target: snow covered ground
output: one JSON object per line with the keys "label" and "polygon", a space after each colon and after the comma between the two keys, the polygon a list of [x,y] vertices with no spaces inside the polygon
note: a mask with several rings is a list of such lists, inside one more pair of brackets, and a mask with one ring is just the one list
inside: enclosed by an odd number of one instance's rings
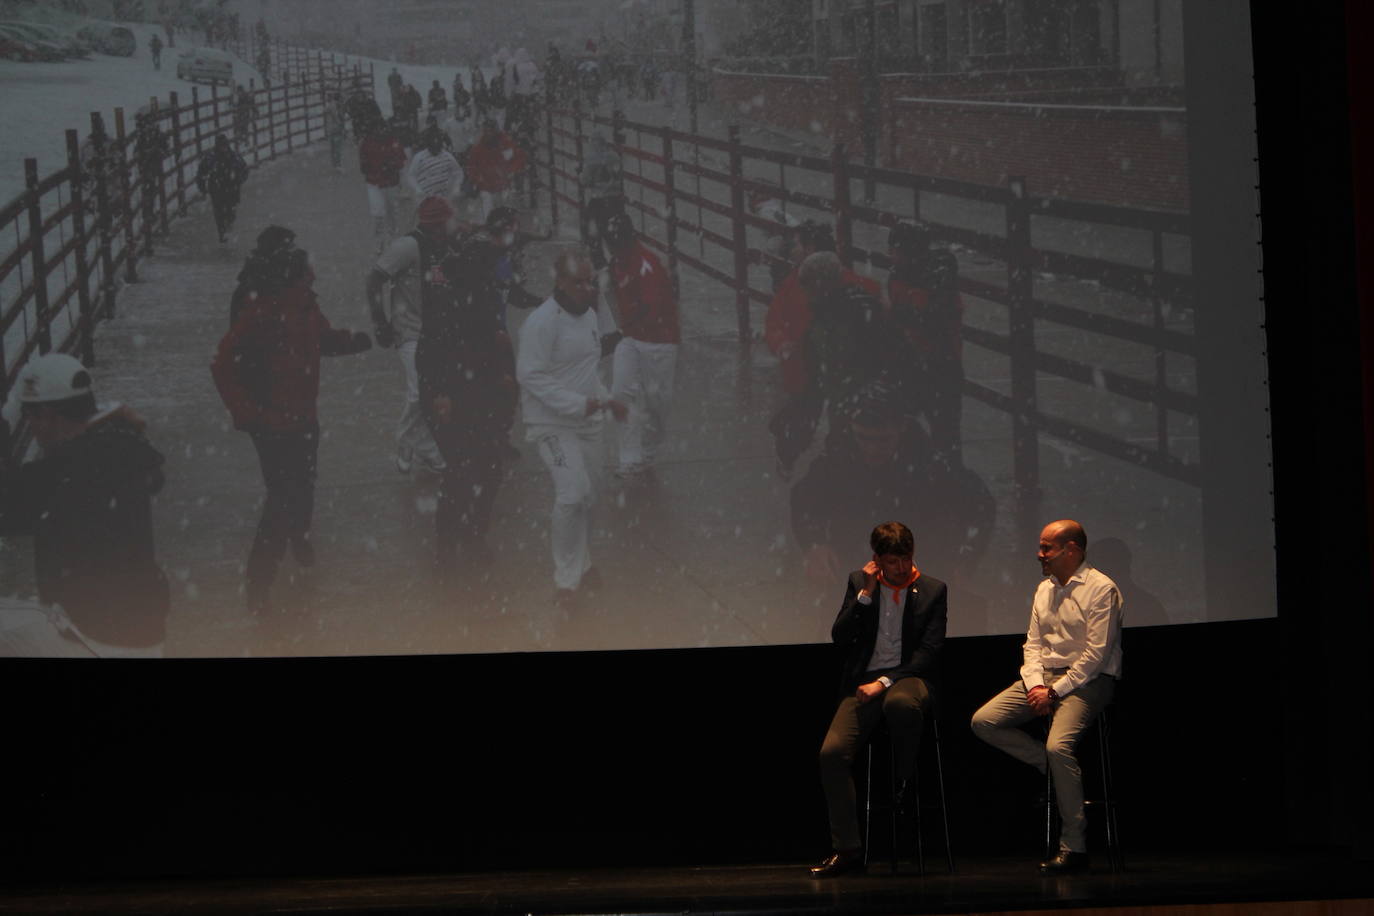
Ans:
{"label": "snow covered ground", "polygon": [[[177,48],[163,48],[161,70],[155,70],[146,43],[155,31],[165,39],[163,29],[146,24],[126,23],[137,37],[138,49],[131,58],[93,54],[90,59],[48,63],[23,63],[0,59],[0,122],[6,126],[0,134],[0,202],[7,203],[24,190],[24,158],[37,158],[41,177],[66,166],[65,130],[75,128],[83,139],[89,131],[91,112],[102,112],[109,131],[114,129],[113,109],[123,106],[130,131],[134,113],[155,97],[164,105],[172,91],[178,92],[183,103],[189,100],[192,83],[176,78],[176,60],[180,53],[196,45],[190,34],[179,34]],[[256,70],[239,60],[234,66],[234,80],[246,83],[250,79],[262,79]],[[200,90],[208,96],[209,87],[202,85]]]}

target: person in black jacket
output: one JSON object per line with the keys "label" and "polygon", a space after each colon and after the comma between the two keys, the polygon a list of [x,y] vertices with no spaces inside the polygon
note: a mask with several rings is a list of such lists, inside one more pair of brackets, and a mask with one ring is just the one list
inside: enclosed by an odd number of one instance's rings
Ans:
{"label": "person in black jacket", "polygon": [[167,135],[161,130],[153,113],[143,112],[136,115],[135,148],[135,161],[139,178],[142,216],[145,228],[152,224],[164,177],[164,165],[166,157],[171,153]]}
{"label": "person in black jacket", "polygon": [[163,456],[146,440],[142,421],[128,408],[97,409],[90,374],[74,356],[52,353],[31,359],[21,372],[16,386],[21,412],[42,452],[38,459],[22,464],[11,463],[10,423],[0,417],[0,536],[33,536],[37,590],[41,604],[61,607],[84,641],[98,656],[157,657],[162,655],[169,605],[169,585],[155,558],[151,499],[163,487]]}
{"label": "person in black jacket", "polygon": [[899,783],[897,805],[910,800],[909,780],[913,773],[926,710],[930,707],[932,682],[937,678],[947,619],[947,588],[943,582],[921,572],[914,563],[914,537],[908,526],[896,521],[880,524],[870,533],[871,561],[849,575],[844,601],[832,629],[832,640],[843,655],[841,697],[820,752],[820,767],[830,820],[833,853],[809,872],[815,878],[830,878],[864,867],[851,766],[857,751],[880,721],[886,721],[895,750]]}
{"label": "person in black jacket", "polygon": [[[505,252],[500,242],[481,238],[468,241],[440,264],[444,283],[430,282],[422,299],[421,333],[415,354],[421,406],[444,461],[436,514],[436,571],[447,576],[457,555],[477,569],[487,567],[490,557],[486,539],[495,498],[509,450],[508,439],[517,397],[513,348],[505,328],[504,311],[496,267]],[[422,248],[422,273],[431,274]]]}
{"label": "person in black jacket", "polygon": [[213,148],[200,158],[195,181],[197,188],[210,198],[219,241],[228,242],[228,233],[234,222],[241,189],[248,175],[248,168],[245,161],[233,148],[226,135],[218,134]]}

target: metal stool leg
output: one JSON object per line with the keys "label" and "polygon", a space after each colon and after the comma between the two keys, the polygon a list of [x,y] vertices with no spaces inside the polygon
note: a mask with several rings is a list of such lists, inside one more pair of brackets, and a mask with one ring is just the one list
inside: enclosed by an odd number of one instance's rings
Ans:
{"label": "metal stool leg", "polygon": [[1052,846],[1053,836],[1053,821],[1055,805],[1055,797],[1052,773],[1049,766],[1048,753],[1048,744],[1053,721],[1053,711],[1046,719],[1045,734],[1046,747],[1045,768],[1045,778],[1046,782],[1045,799],[1045,860],[1052,858],[1056,851]]}
{"label": "metal stool leg", "polygon": [[896,803],[897,773],[895,742],[889,739],[889,797],[890,859],[890,870],[892,874],[896,874],[898,869],[898,825],[899,811]]}
{"label": "metal stool leg", "polygon": [[[923,827],[921,811],[919,785],[919,764],[909,778],[910,782],[907,787],[907,796],[903,798],[903,806],[909,806],[914,813],[914,826],[916,845],[916,853],[915,858],[920,876],[925,876],[923,833]],[[894,789],[894,814],[898,814],[897,807],[895,803],[898,782],[895,753],[894,751],[894,777],[893,781]],[[893,840],[895,850],[897,836],[895,819],[894,822]],[[894,871],[895,869],[895,853],[894,855]]]}
{"label": "metal stool leg", "polygon": [[942,752],[938,722],[932,717],[931,723],[935,749],[935,755],[943,833],[948,869],[949,873],[953,874],[955,870],[950,839],[946,791],[943,771]]}
{"label": "metal stool leg", "polygon": [[1102,802],[1109,859],[1112,870],[1116,872],[1124,870],[1124,856],[1118,827],[1114,784],[1110,751],[1110,719],[1106,708],[1099,715],[1097,724],[1103,798]]}
{"label": "metal stool leg", "polygon": [[865,747],[866,761],[865,810],[863,860],[866,867],[869,863],[869,854],[871,847],[872,819],[873,751],[871,741]]}

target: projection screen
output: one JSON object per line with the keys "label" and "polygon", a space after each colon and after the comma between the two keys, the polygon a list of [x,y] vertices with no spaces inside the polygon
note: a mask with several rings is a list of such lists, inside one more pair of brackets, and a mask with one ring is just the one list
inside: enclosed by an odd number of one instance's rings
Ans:
{"label": "projection screen", "polygon": [[[59,295],[79,269],[92,272],[91,378],[102,422],[144,439],[163,459],[151,504],[152,541],[166,585],[165,637],[153,649],[169,657],[474,653],[748,646],[826,642],[849,572],[869,560],[868,529],[891,519],[913,528],[921,573],[949,584],[949,636],[1020,633],[1039,574],[1035,542],[1045,522],[1073,517],[1088,530],[1088,558],[1122,586],[1128,627],[1273,616],[1273,537],[1248,8],[1242,3],[923,0],[884,7],[874,67],[867,68],[860,5],[805,18],[792,62],[748,51],[784,41],[759,24],[770,3],[695,3],[696,72],[685,71],[682,5],[586,3],[569,23],[530,0],[496,10],[466,3],[443,43],[423,21],[381,16],[382,3],[288,4],[255,43],[259,4],[242,4],[235,41],[188,21],[168,41],[162,25],[128,22],[139,50],[49,63],[0,61],[8,134],[2,145],[7,257],[37,212],[56,220],[43,238],[59,265],[39,302],[28,266],[2,279],[7,379],[49,345],[81,354],[82,294]],[[420,190],[370,186],[344,92],[338,166],[331,157],[332,95],[365,73],[383,117],[393,117],[392,71],[424,97],[414,127],[430,113],[468,172],[443,193],[473,227],[503,199],[518,212],[513,282],[498,327],[444,372],[492,371],[490,386],[436,408],[431,387],[406,379],[419,329],[354,354],[359,338],[300,329],[273,311],[254,351],[296,380],[273,388],[270,365],[243,369],[266,408],[237,426],[210,371],[216,357],[237,373],[249,350],[224,349],[232,295],[265,227],[285,226],[308,257],[318,309],[332,328],[377,335],[368,284],[388,315],[397,306],[395,241],[416,229]],[[862,421],[826,402],[808,429],[774,297],[796,224],[829,226],[848,265],[890,318],[888,232],[893,219],[920,220],[957,278],[957,327],[891,323],[915,383],[867,387]],[[41,556],[45,515],[27,526],[9,509],[0,550],[6,654],[124,655],[119,619],[84,633],[81,613],[40,600],[40,580],[82,565],[81,552]],[[628,324],[616,285],[672,269],[679,341],[628,337],[598,364],[601,403],[550,418],[530,401],[583,338]],[[602,145],[618,160],[629,219],[646,253],[596,275],[592,325],[551,304],[558,259],[588,239],[577,209],[598,195],[590,164]],[[125,209],[87,192],[82,229],[60,188],[25,197],[24,159],[43,177],[67,165],[66,129],[88,146],[92,110],[131,139],[103,194],[124,194]],[[249,167],[233,225],[222,243],[195,175],[220,133]],[[479,115],[497,120],[528,167],[508,192],[484,190]],[[22,466],[63,451],[34,441],[14,385],[4,411],[17,434],[5,480],[10,500]],[[159,185],[144,185],[133,118],[142,108],[172,139]],[[250,116],[227,88],[187,70],[186,60],[222,61],[257,100]],[[454,77],[470,92],[475,65],[505,93],[459,119]],[[312,401],[318,424],[264,421],[273,397]],[[459,546],[440,550],[437,523],[443,512],[458,513]],[[106,611],[129,607],[123,578],[111,571]],[[401,119],[398,142],[412,162],[426,145]],[[481,412],[506,397],[518,405],[503,426]],[[35,343],[43,305],[56,315],[48,342]],[[156,31],[168,45],[154,70],[146,43]],[[432,435],[438,411],[465,426]],[[565,76],[553,97],[543,87],[550,69]],[[314,399],[311,347],[323,347]],[[99,459],[81,473],[124,473]]]}

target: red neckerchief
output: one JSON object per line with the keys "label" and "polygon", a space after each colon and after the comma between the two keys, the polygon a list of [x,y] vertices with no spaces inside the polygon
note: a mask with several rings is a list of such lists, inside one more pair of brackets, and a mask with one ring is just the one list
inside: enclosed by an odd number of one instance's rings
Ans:
{"label": "red neckerchief", "polygon": [[920,576],[920,570],[913,564],[911,568],[911,573],[906,582],[900,584],[896,584],[888,582],[880,570],[877,578],[882,585],[892,589],[893,595],[893,604],[901,604],[900,597],[901,592],[913,584]]}

